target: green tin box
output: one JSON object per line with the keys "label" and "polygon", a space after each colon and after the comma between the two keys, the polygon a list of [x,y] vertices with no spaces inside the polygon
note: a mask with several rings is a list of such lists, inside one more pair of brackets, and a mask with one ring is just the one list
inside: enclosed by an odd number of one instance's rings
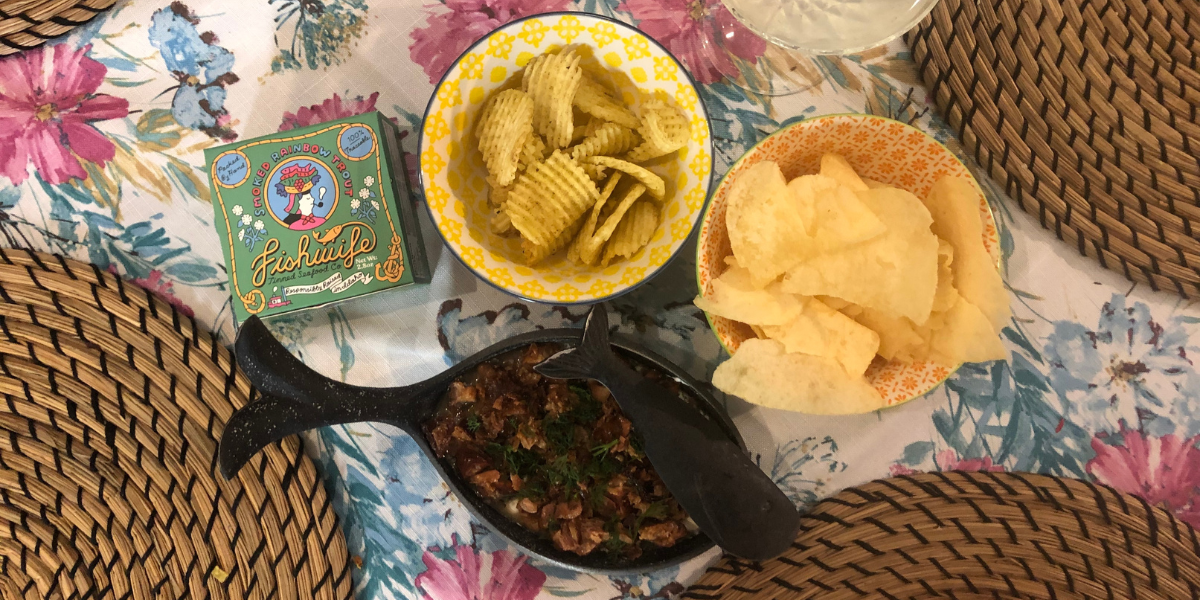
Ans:
{"label": "green tin box", "polygon": [[228,270],[235,318],[239,323],[252,315],[266,317],[318,306],[384,290],[429,281],[430,275],[395,125],[378,111],[205,150],[213,193],[214,223],[220,236]]}

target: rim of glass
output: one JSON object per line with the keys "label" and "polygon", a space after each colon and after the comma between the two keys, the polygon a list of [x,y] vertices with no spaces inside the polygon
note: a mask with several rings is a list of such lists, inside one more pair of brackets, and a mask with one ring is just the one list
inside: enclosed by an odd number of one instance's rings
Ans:
{"label": "rim of glass", "polygon": [[772,35],[761,32],[737,12],[738,11],[723,0],[721,0],[722,4],[738,22],[747,28],[750,32],[771,44],[787,49],[810,55],[830,55],[835,56],[855,54],[890,43],[911,30],[933,10],[941,0],[933,0],[928,7],[920,11],[901,28],[894,33],[887,36],[879,41],[859,47],[853,47],[834,51],[813,49],[791,43]]}

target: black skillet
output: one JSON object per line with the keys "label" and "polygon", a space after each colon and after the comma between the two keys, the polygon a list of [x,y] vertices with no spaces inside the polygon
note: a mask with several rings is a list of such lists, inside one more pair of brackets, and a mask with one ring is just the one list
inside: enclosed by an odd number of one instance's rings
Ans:
{"label": "black skillet", "polygon": [[[237,362],[263,396],[235,413],[225,427],[218,453],[223,474],[230,478],[259,450],[288,435],[328,425],[372,421],[395,425],[410,434],[454,493],[477,519],[534,557],[568,568],[611,575],[645,572],[675,565],[709,550],[715,542],[703,532],[715,532],[726,549],[749,558],[767,558],[783,551],[794,537],[799,515],[783,494],[745,455],[745,446],[738,431],[717,401],[681,368],[623,336],[609,342],[606,316],[601,305],[590,315],[586,334],[576,329],[541,330],[512,337],[475,354],[429,380],[400,388],[367,388],[334,381],[310,369],[278,343],[258,318],[252,317],[242,325],[236,344]],[[646,453],[672,492],[703,530],[668,548],[646,548],[641,557],[631,560],[594,552],[585,556],[559,550],[550,541],[518,525],[477,496],[449,462],[437,457],[429,445],[422,426],[434,415],[450,382],[482,363],[533,343],[556,343],[567,349],[536,367],[544,376],[564,378],[592,377],[606,384],[644,439]],[[628,361],[643,363],[675,378],[694,403],[685,402],[617,361],[612,361],[611,347]],[[726,468],[714,478],[709,470],[696,468],[697,461],[706,465],[722,463]],[[630,403],[627,398],[652,398],[655,402]]]}

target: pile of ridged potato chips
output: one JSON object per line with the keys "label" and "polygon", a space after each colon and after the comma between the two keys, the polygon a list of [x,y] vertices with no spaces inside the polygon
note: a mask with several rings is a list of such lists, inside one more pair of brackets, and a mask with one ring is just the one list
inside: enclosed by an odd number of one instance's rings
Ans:
{"label": "pile of ridged potato chips", "polygon": [[756,404],[814,414],[842,414],[868,412],[885,406],[882,397],[863,376],[875,358],[904,363],[931,361],[953,368],[962,363],[996,360],[1007,356],[998,334],[1010,317],[1007,295],[996,265],[985,248],[976,188],[966,178],[946,177],[936,182],[924,200],[904,190],[860,178],[843,156],[823,155],[819,174],[799,176],[788,183],[776,162],[759,162],[738,175],[728,193],[726,223],[733,254],[727,259],[728,267],[694,303],[709,313],[750,325],[758,337],[746,340],[712,376],[715,387]]}
{"label": "pile of ridged potato chips", "polygon": [[691,135],[689,122],[679,110],[660,98],[642,102],[636,114],[616,99],[621,96],[588,75],[581,66],[577,46],[533,58],[521,73],[487,100],[474,130],[489,177],[489,228],[498,235],[520,234],[524,262],[532,266],[567,247],[570,260],[583,265],[607,265],[616,257],[631,257],[650,241],[660,223],[660,205],[666,192],[665,180],[642,166],[648,161],[674,154],[686,145]]}

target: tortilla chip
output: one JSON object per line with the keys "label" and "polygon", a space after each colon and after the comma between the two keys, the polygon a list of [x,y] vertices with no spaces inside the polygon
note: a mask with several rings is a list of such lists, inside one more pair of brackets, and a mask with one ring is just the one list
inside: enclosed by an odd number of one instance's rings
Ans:
{"label": "tortilla chip", "polygon": [[944,316],[944,324],[939,328],[931,332],[929,344],[929,359],[952,368],[964,362],[982,362],[1006,359],[1007,351],[986,317],[979,308],[966,301],[965,297],[959,297],[956,303]]}
{"label": "tortilla chip", "polygon": [[1008,293],[994,261],[983,245],[983,224],[979,213],[978,190],[967,178],[944,177],[936,182],[924,202],[933,218],[932,231],[954,247],[954,286],[965,299],[979,308],[987,318],[994,331],[999,332],[1011,318]]}
{"label": "tortilla chip", "polygon": [[884,234],[887,229],[883,223],[858,197],[850,188],[829,177],[822,175],[806,175],[794,179],[787,184],[796,202],[808,234],[814,239],[816,250],[820,252],[829,252],[872,239]]}
{"label": "tortilla chip", "polygon": [[789,322],[803,311],[804,305],[800,299],[790,294],[783,293],[778,283],[774,283],[761,290],[753,286],[750,271],[741,267],[731,267],[710,283],[710,290],[706,296],[698,296],[694,301],[695,305],[708,313],[753,325],[781,325]]}
{"label": "tortilla chip", "polygon": [[782,342],[787,353],[800,353],[834,359],[852,376],[861,376],[875,357],[880,343],[880,335],[814,298],[809,298],[804,303],[804,310],[790,322],[781,326],[763,326],[762,330],[766,337]]}
{"label": "tortilla chip", "polygon": [[812,243],[798,209],[778,164],[772,161],[763,161],[750,167],[736,178],[731,187],[727,204],[726,224],[732,249],[740,264],[748,268],[755,288],[765,287],[801,260]]}
{"label": "tortilla chip", "polygon": [[875,189],[858,193],[859,198],[888,227],[885,234],[869,241],[834,252],[815,255],[790,269],[783,281],[783,291],[808,296],[833,296],[863,307],[909,318],[915,323],[923,323],[929,318],[937,285],[937,239],[929,230],[930,216],[923,204],[912,194],[896,189]]}
{"label": "tortilla chip", "polygon": [[712,380],[715,387],[725,392],[757,405],[812,414],[855,414],[873,411],[884,407],[885,403],[879,393],[861,377],[851,377],[835,360],[801,354],[786,354],[782,342],[754,338],[744,341],[732,358],[717,367]]}
{"label": "tortilla chip", "polygon": [[926,355],[926,339],[909,319],[895,316],[873,309],[860,308],[854,317],[855,321],[877,333],[879,337],[879,345],[878,354],[888,360],[910,363]]}
{"label": "tortilla chip", "polygon": [[822,156],[820,163],[820,174],[831,178],[855,192],[866,191],[869,187],[843,156],[833,153],[827,153]]}

